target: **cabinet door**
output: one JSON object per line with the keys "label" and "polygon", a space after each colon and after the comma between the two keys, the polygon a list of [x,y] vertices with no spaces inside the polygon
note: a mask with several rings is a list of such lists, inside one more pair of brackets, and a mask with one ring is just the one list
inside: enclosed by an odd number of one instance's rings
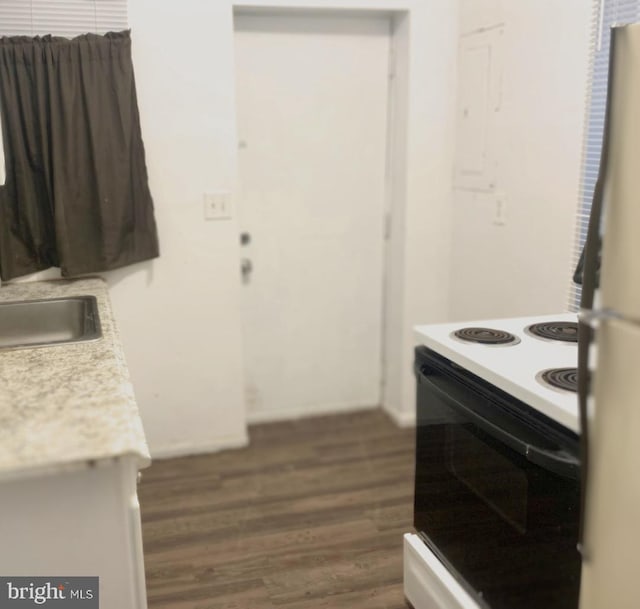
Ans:
{"label": "cabinet door", "polygon": [[140,519],[136,492],[137,460],[131,456],[97,462],[92,468],[80,463],[76,469],[9,481],[0,484],[0,573],[4,576],[39,576],[44,577],[99,576],[100,607],[124,609],[147,609]]}

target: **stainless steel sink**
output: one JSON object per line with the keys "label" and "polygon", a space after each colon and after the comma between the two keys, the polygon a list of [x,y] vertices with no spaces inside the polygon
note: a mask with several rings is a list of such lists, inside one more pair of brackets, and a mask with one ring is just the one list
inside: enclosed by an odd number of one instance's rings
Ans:
{"label": "stainless steel sink", "polygon": [[27,348],[41,346],[50,346],[99,339],[102,335],[96,298],[92,296],[74,296],[72,297],[6,302],[0,303],[0,350]]}

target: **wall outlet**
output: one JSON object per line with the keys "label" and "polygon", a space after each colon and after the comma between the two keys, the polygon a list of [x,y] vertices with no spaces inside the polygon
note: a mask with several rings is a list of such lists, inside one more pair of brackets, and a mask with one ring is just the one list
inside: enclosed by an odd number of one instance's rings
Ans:
{"label": "wall outlet", "polygon": [[204,216],[205,220],[213,220],[230,219],[232,215],[231,202],[231,193],[227,191],[220,191],[222,192],[204,193]]}
{"label": "wall outlet", "polygon": [[498,226],[502,226],[506,225],[507,221],[507,197],[503,194],[496,194],[494,199],[495,203],[494,211],[493,224]]}

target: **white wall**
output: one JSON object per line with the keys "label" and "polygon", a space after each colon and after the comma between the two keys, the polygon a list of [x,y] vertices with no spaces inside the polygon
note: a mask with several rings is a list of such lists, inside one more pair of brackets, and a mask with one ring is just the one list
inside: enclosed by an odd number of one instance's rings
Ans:
{"label": "white wall", "polygon": [[[233,5],[393,11],[397,68],[394,81],[394,102],[399,118],[392,136],[395,165],[390,188],[394,218],[387,256],[384,407],[401,423],[412,422],[415,398],[411,369],[414,323],[550,312],[565,308],[580,165],[591,2],[539,0],[334,0],[329,4],[321,0],[184,0],[177,2],[130,0],[130,19],[142,125],[161,241],[161,258],[106,275],[152,453],[157,456],[239,445],[246,441],[242,365],[238,228],[235,220],[204,222],[202,196],[205,191],[236,190],[237,154],[233,61]],[[497,164],[496,189],[508,197],[508,224],[493,225],[493,198],[457,189],[452,199],[452,169],[458,33],[504,21],[505,25],[502,108],[489,129],[489,146]]]}
{"label": "white wall", "polygon": [[403,378],[404,352],[406,340],[404,334],[404,318],[405,252],[407,172],[401,170],[407,163],[409,80],[409,44],[410,16],[407,12],[395,16],[392,24],[391,57],[395,56],[394,77],[389,83],[389,124],[387,149],[389,170],[389,177],[387,181],[387,208],[392,220],[389,227],[388,241],[385,255],[384,302],[385,318],[383,342],[383,369],[384,381],[382,399],[385,408],[398,419],[402,416],[404,397]]}
{"label": "white wall", "polygon": [[193,0],[178,2],[156,2],[152,0],[131,0],[129,10],[138,96],[152,194],[154,198],[162,256],[154,262],[107,274],[113,303],[144,424],[153,456],[200,451],[245,443],[245,433],[239,295],[239,244],[235,220],[206,222],[203,218],[203,192],[234,189],[236,172],[236,144],[232,53],[233,43],[232,18],[230,3]]}
{"label": "white wall", "polygon": [[490,195],[456,189],[454,199],[454,220],[451,268],[451,318],[458,320],[549,313],[565,310],[570,278],[570,264],[579,186],[588,57],[588,43],[592,3],[584,0],[521,0],[517,2],[494,0],[460,0],[460,28],[462,33],[504,22],[502,106],[489,125],[488,153],[496,163],[496,190],[507,197],[507,224],[501,227],[493,224],[495,199]]}
{"label": "white wall", "polygon": [[[236,189],[237,152],[233,62],[233,6],[384,11],[395,16],[398,69],[396,79],[399,126],[394,136],[395,169],[392,186],[394,218],[388,261],[384,408],[402,425],[414,421],[415,385],[412,373],[413,325],[447,319],[449,282],[451,169],[454,117],[457,2],[450,0],[335,0],[329,4],[321,0],[261,0],[234,2],[230,0],[182,0],[178,2],[131,0],[129,10],[139,105],[150,180],[160,237],[161,256],[157,260],[105,274],[110,286],[111,296],[151,452],[154,457],[196,452],[241,445],[246,442],[242,363],[238,227],[236,221],[203,221],[203,192]],[[46,272],[30,279],[52,276]]]}
{"label": "white wall", "polygon": [[[143,137],[160,239],[161,258],[103,274],[109,283],[112,302],[150,449],[153,457],[213,450],[246,444],[239,303],[239,245],[235,221],[203,221],[203,192],[234,189],[236,174],[235,106],[233,80],[233,29],[231,3],[214,1],[156,2],[152,0],[129,0],[129,16],[133,41],[133,56]],[[58,269],[51,269],[23,279],[34,280],[59,277]]]}
{"label": "white wall", "polygon": [[393,222],[387,257],[388,269],[386,292],[388,314],[386,332],[384,407],[399,424],[412,424],[415,419],[415,380],[412,372],[414,337],[412,327],[417,324],[446,321],[449,308],[449,265],[451,242],[451,176],[454,136],[458,10],[457,1],[417,2],[409,14],[396,15],[394,37],[397,68],[394,80],[394,112],[406,117],[406,122],[399,118],[392,142],[395,164],[392,176]]}
{"label": "white wall", "polygon": [[[202,219],[202,193],[207,190],[235,189],[237,155],[234,106],[232,1],[184,0],[180,3],[131,0],[130,11],[138,92],[151,186],[155,199],[162,251],[161,259],[137,269],[110,274],[113,301],[152,452],[156,455],[242,443],[244,426],[239,306],[239,270],[238,231],[235,221],[205,223]],[[414,404],[414,383],[411,374],[412,324],[444,319],[448,310],[447,265],[449,250],[450,139],[453,126],[452,109],[457,18],[455,3],[448,0],[397,2],[344,0],[331,3],[336,8],[355,9],[410,10],[406,44],[409,62],[407,132],[407,171],[400,179],[406,182],[404,260],[415,259],[415,264],[403,266],[401,259],[391,272],[401,278],[393,323],[399,330],[400,340],[390,347],[387,361],[401,359],[403,368],[394,370],[396,393],[388,396],[385,405],[400,420],[411,421]],[[295,7],[330,8],[323,2],[298,0]],[[285,7],[293,3],[274,0],[246,4]]]}

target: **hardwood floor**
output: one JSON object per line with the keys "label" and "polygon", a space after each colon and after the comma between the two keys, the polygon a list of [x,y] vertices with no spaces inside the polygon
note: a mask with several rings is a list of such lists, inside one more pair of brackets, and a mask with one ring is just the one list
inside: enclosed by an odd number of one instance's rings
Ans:
{"label": "hardwood floor", "polygon": [[207,455],[158,461],[144,473],[140,489],[149,609],[274,609],[280,607],[350,609],[406,609],[402,588],[402,533],[411,530],[413,492],[414,430],[400,430],[379,410],[249,427],[251,443],[248,448]]}

